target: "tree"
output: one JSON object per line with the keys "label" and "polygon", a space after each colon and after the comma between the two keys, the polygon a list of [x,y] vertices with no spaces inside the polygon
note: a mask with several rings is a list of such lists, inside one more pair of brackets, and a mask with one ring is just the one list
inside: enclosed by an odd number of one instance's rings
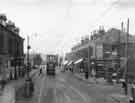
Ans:
{"label": "tree", "polygon": [[41,55],[40,54],[36,54],[33,59],[34,65],[41,65],[42,61],[43,61]]}

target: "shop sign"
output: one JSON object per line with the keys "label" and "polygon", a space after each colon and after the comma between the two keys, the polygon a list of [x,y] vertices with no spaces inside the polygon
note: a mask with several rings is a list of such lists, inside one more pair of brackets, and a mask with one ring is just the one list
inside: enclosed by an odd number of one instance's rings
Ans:
{"label": "shop sign", "polygon": [[96,56],[99,60],[99,58],[103,58],[103,46],[101,45],[97,45],[96,48]]}

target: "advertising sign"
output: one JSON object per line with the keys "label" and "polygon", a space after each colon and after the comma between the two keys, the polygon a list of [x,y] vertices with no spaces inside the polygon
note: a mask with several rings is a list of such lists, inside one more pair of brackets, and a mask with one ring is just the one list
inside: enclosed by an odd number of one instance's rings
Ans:
{"label": "advertising sign", "polygon": [[97,45],[96,48],[96,55],[97,59],[99,59],[103,58],[103,45]]}
{"label": "advertising sign", "polygon": [[128,61],[127,68],[128,66],[127,70],[127,74],[129,78],[135,78],[135,58],[132,58],[128,59]]}

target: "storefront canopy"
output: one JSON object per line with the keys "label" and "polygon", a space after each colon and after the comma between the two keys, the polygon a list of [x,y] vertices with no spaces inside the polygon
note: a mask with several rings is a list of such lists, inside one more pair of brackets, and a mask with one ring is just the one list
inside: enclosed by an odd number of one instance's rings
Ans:
{"label": "storefront canopy", "polygon": [[77,64],[83,61],[83,58],[79,59],[73,64]]}
{"label": "storefront canopy", "polygon": [[71,65],[73,62],[74,61],[70,61],[67,65]]}
{"label": "storefront canopy", "polygon": [[64,65],[68,64],[68,61],[64,61],[63,65],[64,63]]}

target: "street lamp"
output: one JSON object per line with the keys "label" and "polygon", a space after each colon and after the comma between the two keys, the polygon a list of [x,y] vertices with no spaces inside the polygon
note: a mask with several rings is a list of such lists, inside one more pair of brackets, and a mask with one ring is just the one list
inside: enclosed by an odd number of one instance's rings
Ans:
{"label": "street lamp", "polygon": [[29,51],[31,47],[30,48],[29,41],[29,35],[27,38],[27,78],[29,78],[30,65],[29,56]]}
{"label": "street lamp", "polygon": [[31,47],[30,48],[29,41],[29,35],[27,38],[28,42],[27,40],[27,77],[25,83],[25,94],[26,92],[25,96],[27,97],[31,97],[32,95],[33,89],[34,87],[32,86],[34,86],[32,81],[29,75],[30,70],[30,66],[29,55],[29,51]]}

